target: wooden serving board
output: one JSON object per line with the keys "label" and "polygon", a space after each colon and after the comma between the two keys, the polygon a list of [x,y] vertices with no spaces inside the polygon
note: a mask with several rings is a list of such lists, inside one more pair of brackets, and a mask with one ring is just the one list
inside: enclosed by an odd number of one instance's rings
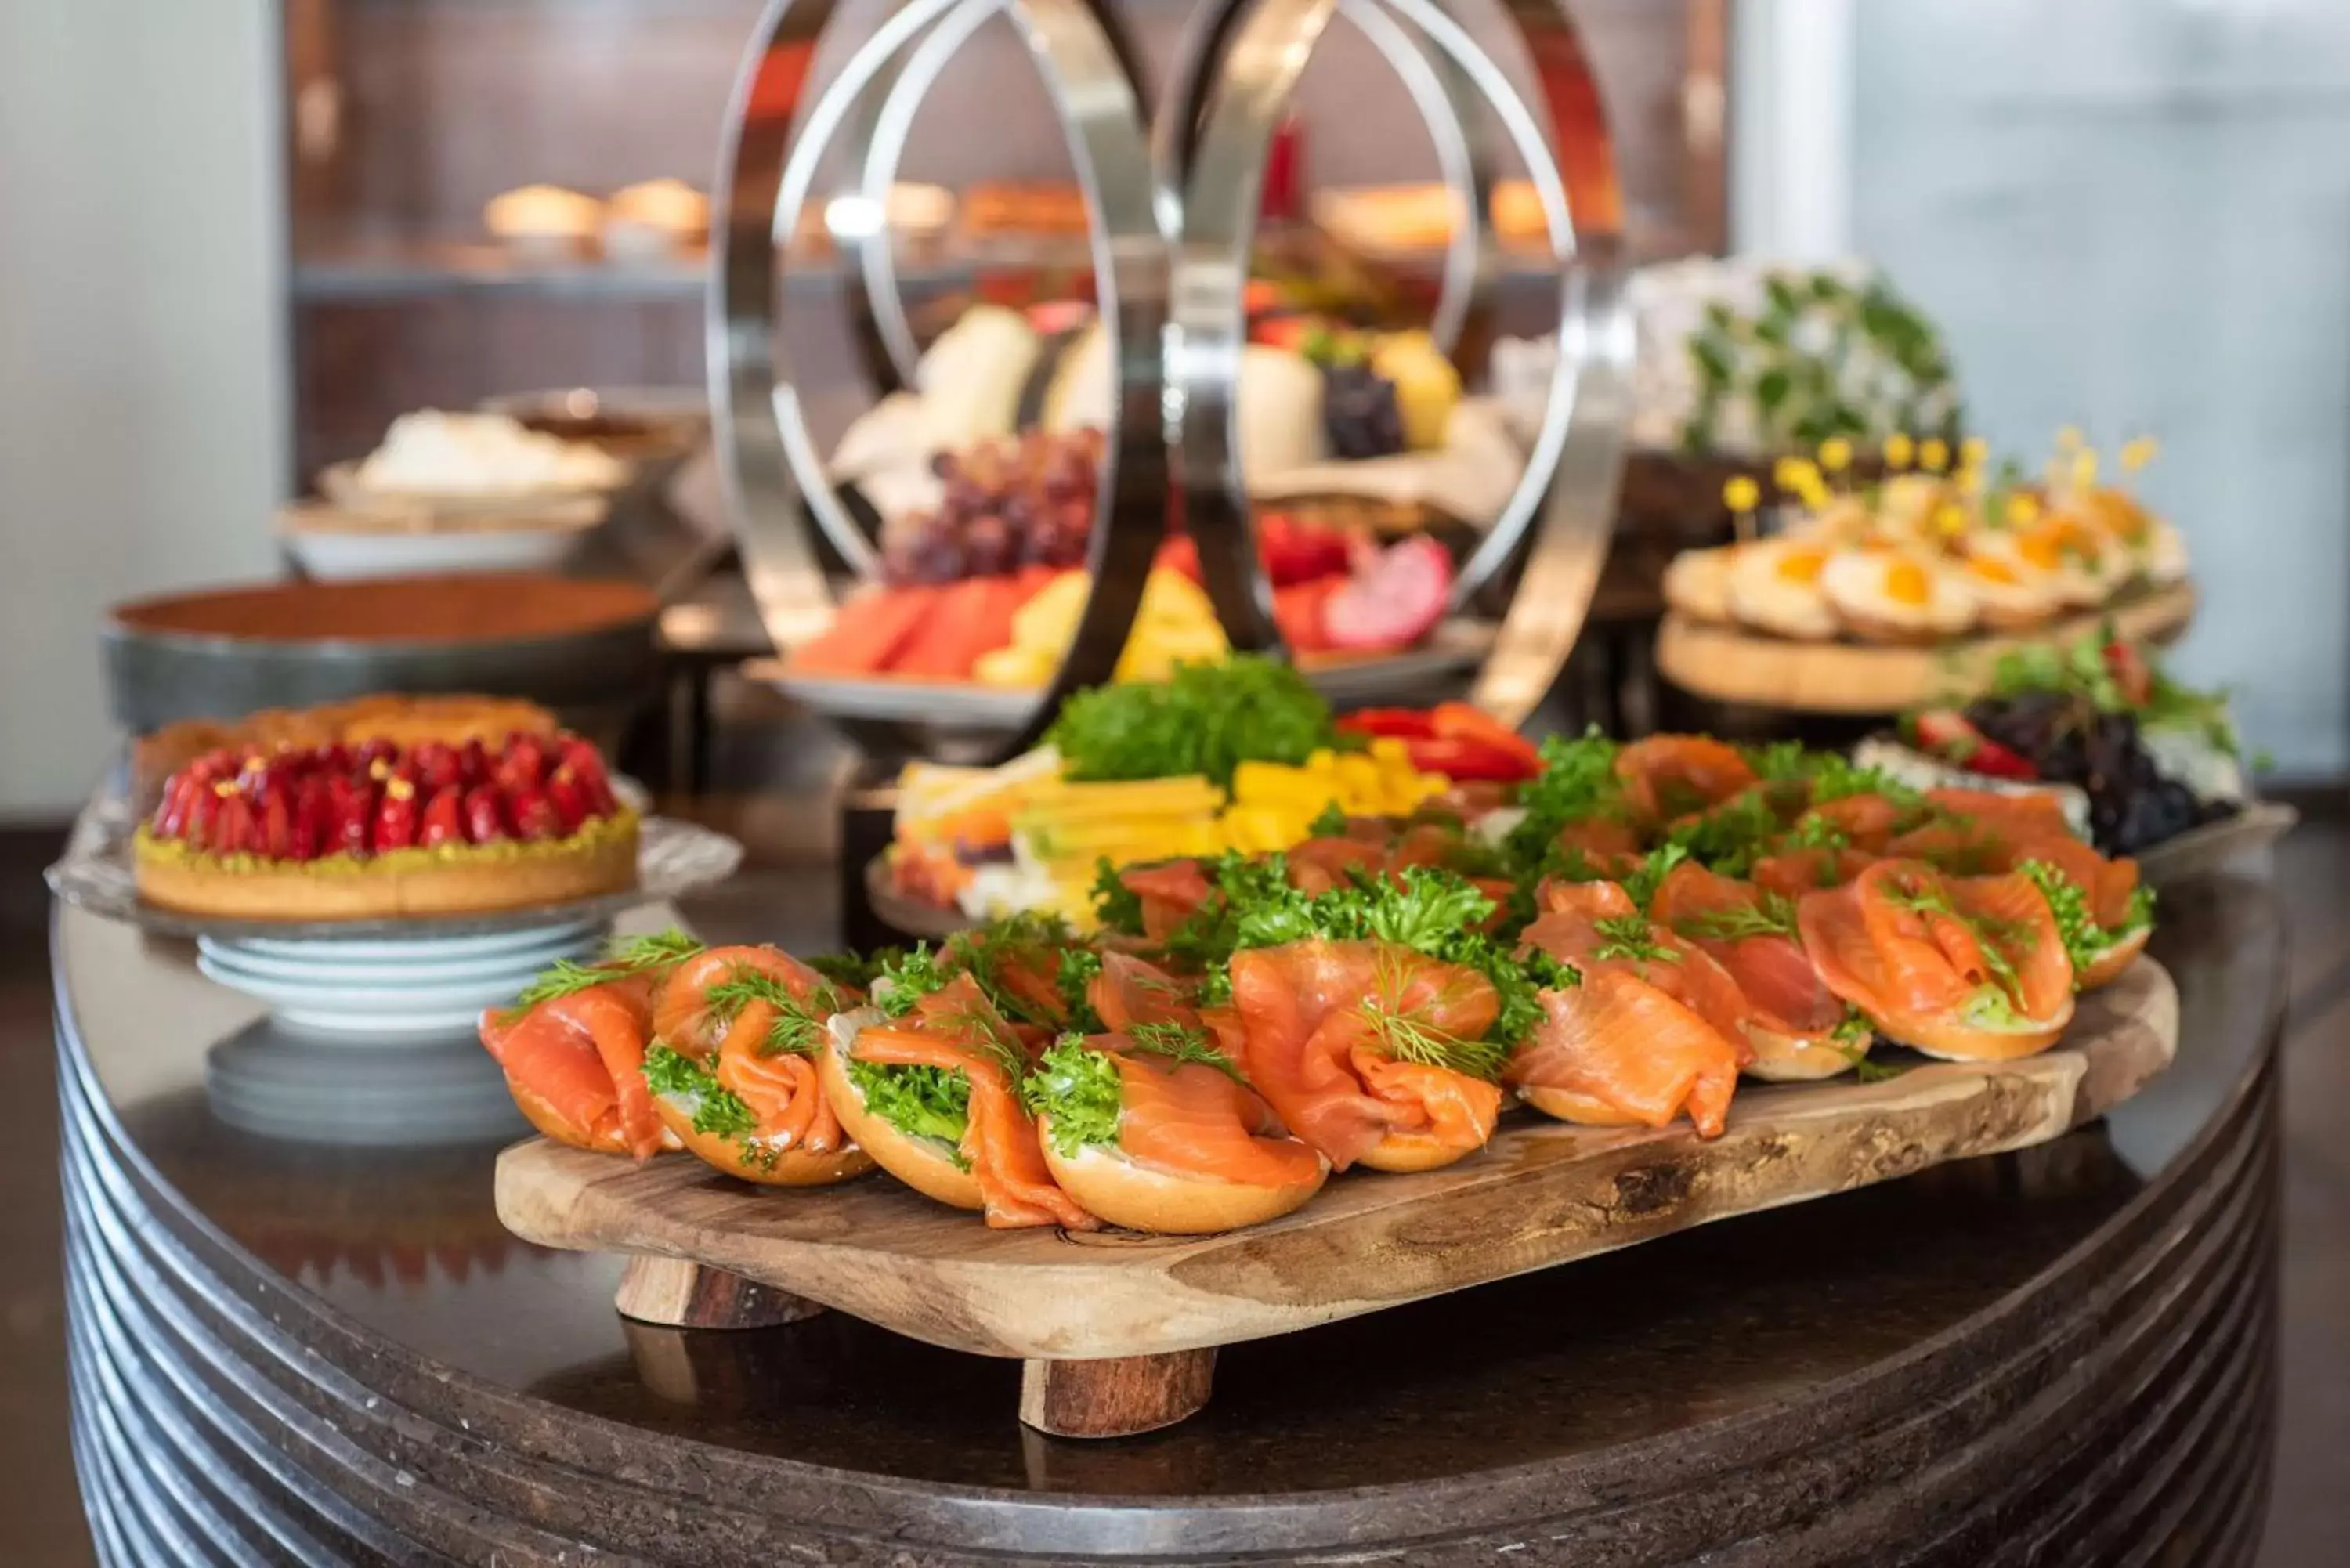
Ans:
{"label": "wooden serving board", "polygon": [[[993,1230],[877,1175],[840,1188],[806,1191],[754,1189],[682,1155],[644,1165],[533,1140],[505,1150],[496,1168],[497,1210],[515,1235],[545,1246],[679,1260],[847,1312],[891,1330],[952,1349],[1030,1362],[1024,1419],[1068,1436],[1124,1434],[1180,1418],[1206,1397],[1203,1352],[1219,1345],[1274,1335],[1596,1254],[1700,1224],[1875,1183],[1944,1162],[2041,1144],[2126,1099],[2170,1062],[2178,1041],[2178,998],[2168,973],[2143,958],[2116,984],[2085,997],[2064,1042],[2038,1057],[1990,1065],[1924,1062],[1885,1082],[1742,1085],[1723,1137],[1704,1142],[1683,1122],[1663,1129],[1585,1129],[1518,1111],[1482,1153],[1445,1170],[1412,1176],[1347,1173],[1296,1214],[1261,1227],[1203,1239]],[[707,1325],[712,1292],[670,1280],[659,1295],[702,1302],[693,1321]]]}
{"label": "wooden serving board", "polygon": [[1973,638],[1949,643],[1908,645],[1796,640],[1757,634],[1738,627],[1697,621],[1679,613],[1668,615],[1658,632],[1657,661],[1659,673],[1683,690],[1713,701],[1801,712],[1860,715],[1893,714],[1940,701],[1968,699],[1986,689],[1999,658],[2020,648],[2052,643],[2067,645],[2109,623],[2125,639],[2162,642],[2175,637],[2188,626],[2196,605],[2192,586],[2182,583],[2129,597],[2095,611],[2066,618],[2023,633]]}

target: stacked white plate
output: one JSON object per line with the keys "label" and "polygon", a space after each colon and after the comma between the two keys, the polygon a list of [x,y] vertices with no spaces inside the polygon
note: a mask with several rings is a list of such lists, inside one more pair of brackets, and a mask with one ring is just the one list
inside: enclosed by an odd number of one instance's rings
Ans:
{"label": "stacked white plate", "polygon": [[198,937],[198,968],[213,981],[265,1002],[278,1023],[305,1033],[363,1045],[472,1034],[483,1009],[509,1003],[536,974],[561,959],[590,959],[601,950],[608,924],[586,919],[486,935],[384,940],[295,940]]}
{"label": "stacked white plate", "polygon": [[206,1060],[206,1085],[213,1111],[223,1122],[263,1137],[357,1147],[391,1147],[501,1141],[525,1136],[529,1130],[508,1093],[497,1064],[471,1038],[457,1036],[383,1044],[296,1031],[266,1019],[213,1047]]}

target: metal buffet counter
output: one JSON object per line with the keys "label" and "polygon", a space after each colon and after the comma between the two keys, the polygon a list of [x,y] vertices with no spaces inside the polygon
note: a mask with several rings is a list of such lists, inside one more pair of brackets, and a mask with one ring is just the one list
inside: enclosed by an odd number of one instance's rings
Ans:
{"label": "metal buffet counter", "polygon": [[[1680,1234],[1577,1264],[1226,1352],[1214,1404],[1178,1428],[1118,1442],[1056,1441],[1014,1422],[1015,1364],[934,1350],[832,1314],[754,1332],[651,1329],[613,1313],[619,1259],[544,1252],[507,1238],[492,1210],[497,1145],[334,1147],[241,1133],[213,1108],[234,1052],[253,1050],[258,1005],[199,976],[190,949],[61,906],[53,936],[68,1229],[74,1435],[87,1507],[107,1563],[890,1564],[1274,1561],[1655,1564],[2251,1563],[2259,1538],[2274,1438],[2278,1043],[2284,973],[2278,908],[2256,883],[2210,877],[2167,891],[2155,951],[2178,980],[2183,1026],[2175,1066],[2113,1116],[2045,1146]],[[1670,1201],[1626,1177],[1624,1204]]]}

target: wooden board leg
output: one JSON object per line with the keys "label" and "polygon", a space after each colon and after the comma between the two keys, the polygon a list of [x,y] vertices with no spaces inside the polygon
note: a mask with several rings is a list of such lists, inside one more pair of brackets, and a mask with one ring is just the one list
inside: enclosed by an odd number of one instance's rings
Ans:
{"label": "wooden board leg", "polygon": [[730,1273],[681,1260],[649,1256],[631,1257],[616,1294],[615,1306],[623,1316],[643,1323],[701,1329],[736,1329],[766,1327],[798,1321],[823,1310],[819,1304]]}
{"label": "wooden board leg", "polygon": [[1105,1438],[1129,1436],[1167,1427],[1186,1418],[1205,1405],[1211,1388],[1215,1355],[1213,1348],[1133,1357],[1063,1361],[1031,1360],[1024,1362],[1020,1418],[1024,1425],[1056,1437]]}

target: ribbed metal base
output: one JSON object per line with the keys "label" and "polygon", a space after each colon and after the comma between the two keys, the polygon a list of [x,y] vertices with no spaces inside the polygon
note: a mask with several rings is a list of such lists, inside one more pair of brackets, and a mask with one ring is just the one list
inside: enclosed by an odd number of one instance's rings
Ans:
{"label": "ribbed metal base", "polygon": [[[1502,1472],[1435,1508],[1425,1489],[1400,1489],[1385,1505],[1292,1497],[1282,1533],[1258,1550],[1322,1558],[1339,1545],[1404,1564],[1479,1561],[1503,1551],[1516,1563],[1769,1564],[2250,1563],[2257,1542],[2273,1439],[2277,1185],[2273,1066],[2265,1068],[2191,1155],[2028,1292],[1884,1372],[1779,1411],[1770,1441],[1731,1421],[1643,1449],[1587,1455],[1541,1478]],[[577,1563],[592,1545],[598,1562],[921,1563],[1101,1559],[1076,1547],[1091,1507],[1082,1496],[974,1552],[947,1499],[908,1498],[904,1532],[883,1540],[860,1518],[872,1494],[827,1509],[788,1475],[772,1488],[695,1498],[669,1471],[681,1443],[650,1436],[590,1463],[593,1440],[558,1436],[562,1412],[453,1384],[442,1390],[370,1360],[358,1329],[236,1264],[237,1254],[168,1200],[96,1108],[69,1044],[62,1058],[76,1459],[101,1555],[110,1564]],[[1199,1531],[1155,1561],[1223,1562],[1232,1500],[1198,1501]]]}

